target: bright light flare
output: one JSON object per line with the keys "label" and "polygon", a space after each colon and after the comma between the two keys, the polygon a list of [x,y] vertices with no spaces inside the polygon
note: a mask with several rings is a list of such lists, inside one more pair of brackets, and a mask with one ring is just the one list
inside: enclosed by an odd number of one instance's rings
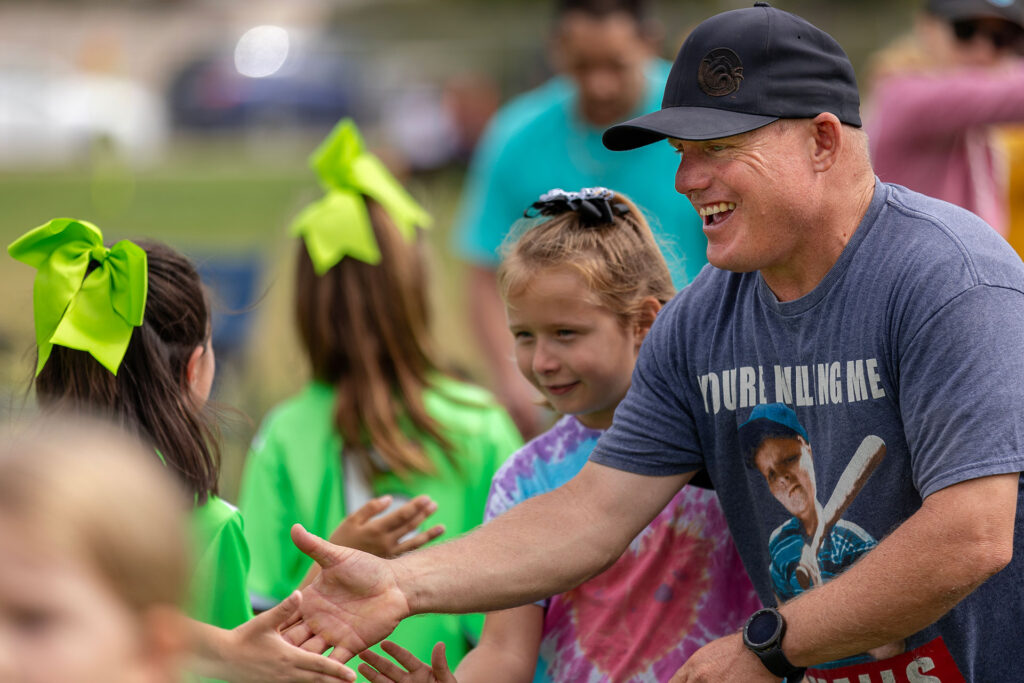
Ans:
{"label": "bright light flare", "polygon": [[235,51],[235,63],[237,71],[243,75],[254,78],[260,78],[273,75],[283,66],[289,53],[290,41],[288,32],[282,27],[271,25],[263,25],[251,28],[239,39]]}

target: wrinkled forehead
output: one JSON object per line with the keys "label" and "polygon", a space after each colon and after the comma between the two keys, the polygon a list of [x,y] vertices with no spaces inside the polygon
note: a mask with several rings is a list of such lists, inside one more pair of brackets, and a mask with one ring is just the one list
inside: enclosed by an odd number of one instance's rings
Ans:
{"label": "wrinkled forehead", "polygon": [[762,143],[777,139],[781,142],[784,135],[795,130],[798,123],[808,119],[778,119],[763,126],[738,134],[716,138],[695,140],[671,137],[667,137],[666,141],[673,147],[678,149],[691,144],[699,144],[705,146],[720,144],[727,144],[733,146],[742,146]]}

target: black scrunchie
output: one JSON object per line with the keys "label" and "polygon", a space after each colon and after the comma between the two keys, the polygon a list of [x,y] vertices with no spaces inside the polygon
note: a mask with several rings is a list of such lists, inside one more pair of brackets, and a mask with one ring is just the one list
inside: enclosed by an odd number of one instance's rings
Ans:
{"label": "black scrunchie", "polygon": [[540,215],[555,216],[572,210],[577,213],[582,224],[587,227],[594,227],[611,223],[614,216],[623,216],[629,212],[628,206],[622,202],[614,203],[610,201],[615,195],[609,190],[602,187],[585,188],[578,192],[569,192],[556,188],[544,194],[524,212],[524,216],[530,218]]}

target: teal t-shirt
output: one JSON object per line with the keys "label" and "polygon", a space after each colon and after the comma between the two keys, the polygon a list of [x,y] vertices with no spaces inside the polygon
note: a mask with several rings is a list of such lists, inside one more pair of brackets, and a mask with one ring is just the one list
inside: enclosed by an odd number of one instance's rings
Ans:
{"label": "teal t-shirt", "polygon": [[[343,443],[333,424],[335,388],[319,382],[311,382],[298,394],[276,407],[264,420],[248,454],[240,495],[240,506],[245,517],[245,531],[252,557],[249,585],[253,603],[267,605],[283,600],[302,581],[312,562],[291,542],[290,528],[297,521],[313,534],[327,538],[348,512],[345,500],[344,468],[342,462]],[[438,509],[423,525],[444,524],[445,530],[440,541],[456,537],[482,523],[491,479],[506,457],[522,445],[519,434],[505,411],[482,389],[439,376],[423,398],[427,410],[439,425],[460,468],[455,469],[436,442],[423,442],[425,453],[437,470],[432,474],[415,474],[403,479],[392,473],[377,475],[371,483],[372,494],[410,498],[426,493],[438,504]],[[454,666],[475,642],[482,624],[482,615],[422,615],[402,622],[390,638],[426,662],[436,641],[445,641],[450,662]]]}
{"label": "teal t-shirt", "polygon": [[[604,186],[629,196],[644,212],[668,262],[677,288],[689,283],[706,263],[706,240],[702,231],[702,221],[686,197],[674,191],[674,178],[679,159],[667,143],[654,144],[627,152],[614,152],[605,148],[601,140],[604,128],[595,128],[581,119],[576,110],[576,88],[568,78],[556,77],[538,88],[511,101],[495,115],[473,158],[456,222],[455,248],[466,261],[495,268],[500,260],[499,250],[511,226],[542,193],[556,187],[571,191],[585,187]],[[657,59],[647,68],[647,93],[632,117],[659,109],[669,65]]]}

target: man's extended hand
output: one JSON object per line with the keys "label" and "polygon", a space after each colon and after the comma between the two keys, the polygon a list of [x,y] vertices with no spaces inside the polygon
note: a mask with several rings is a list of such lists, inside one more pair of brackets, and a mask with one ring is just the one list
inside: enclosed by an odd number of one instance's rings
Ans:
{"label": "man's extended hand", "polygon": [[780,679],[769,672],[755,655],[745,647],[739,634],[733,634],[708,643],[693,654],[671,679],[669,683],[777,683]]}
{"label": "man's extended hand", "polygon": [[390,562],[366,553],[332,544],[308,532],[299,524],[292,526],[292,539],[297,547],[317,562],[321,569],[320,573],[302,592],[301,619],[284,626],[281,632],[288,641],[307,650],[318,652],[334,647],[331,658],[344,662],[381,640],[391,633],[402,618],[409,616],[408,602],[399,588]]}

